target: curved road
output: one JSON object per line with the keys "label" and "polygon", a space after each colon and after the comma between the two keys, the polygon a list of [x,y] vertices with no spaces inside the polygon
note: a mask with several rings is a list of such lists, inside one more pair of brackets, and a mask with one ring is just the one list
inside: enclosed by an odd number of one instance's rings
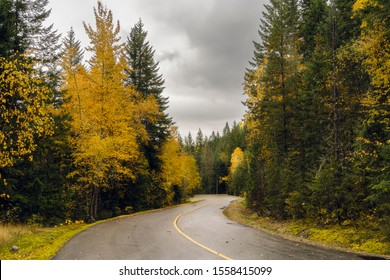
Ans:
{"label": "curved road", "polygon": [[157,211],[151,213],[117,219],[94,226],[72,238],[58,253],[53,259],[118,260],[122,259],[149,260],[184,260],[235,259],[258,260],[263,259],[274,260],[303,259],[307,260],[312,259],[361,259],[356,255],[332,250],[283,239],[234,222],[226,218],[222,213],[222,209],[237,198],[233,196],[219,195],[203,195],[196,197],[199,202]]}

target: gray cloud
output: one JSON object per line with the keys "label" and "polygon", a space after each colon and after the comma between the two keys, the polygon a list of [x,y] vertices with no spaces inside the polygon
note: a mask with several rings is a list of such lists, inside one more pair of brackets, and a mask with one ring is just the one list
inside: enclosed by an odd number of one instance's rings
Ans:
{"label": "gray cloud", "polygon": [[[124,41],[133,26],[141,17],[148,32],[148,39],[156,51],[156,60],[160,61],[160,70],[166,82],[166,89],[163,93],[169,97],[170,103],[169,113],[174,119],[179,127],[182,134],[186,134],[190,131],[195,134],[199,127],[207,134],[214,130],[221,130],[224,126],[226,121],[240,120],[245,109],[241,103],[245,98],[242,94],[243,75],[253,54],[253,40],[258,40],[257,32],[263,4],[265,0],[131,0],[104,0],[104,4],[113,11],[114,18],[120,20]],[[89,43],[82,28],[82,21],[94,24],[93,12],[92,8],[98,2],[94,0],[70,0],[66,1],[50,0],[49,6],[53,8],[50,23],[54,23],[61,33],[65,33],[72,25],[84,45]]]}
{"label": "gray cloud", "polygon": [[172,61],[177,60],[180,55],[178,51],[171,51],[173,52],[168,51],[164,51],[158,55],[156,59],[161,62],[167,60],[171,62]]}

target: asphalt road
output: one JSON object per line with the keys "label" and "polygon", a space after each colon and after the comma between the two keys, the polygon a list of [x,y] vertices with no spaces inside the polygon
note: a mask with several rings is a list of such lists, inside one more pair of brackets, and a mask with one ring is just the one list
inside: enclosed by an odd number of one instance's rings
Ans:
{"label": "asphalt road", "polygon": [[276,260],[303,259],[308,260],[312,259],[316,260],[327,259],[335,260],[344,259],[360,259],[357,255],[318,247],[288,240],[236,223],[226,218],[222,213],[222,209],[237,197],[222,195],[203,195],[196,197],[202,201],[194,203],[131,217],[125,217],[110,221],[94,226],[72,238],[58,253],[53,259],[72,260],[76,259],[99,260],[121,260],[125,259],[146,260],[207,260],[215,259]]}

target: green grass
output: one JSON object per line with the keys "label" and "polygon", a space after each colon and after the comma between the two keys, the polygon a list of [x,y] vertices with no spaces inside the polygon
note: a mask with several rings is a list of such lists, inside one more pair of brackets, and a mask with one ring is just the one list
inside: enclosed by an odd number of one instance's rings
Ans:
{"label": "green grass", "polygon": [[11,240],[16,236],[20,235],[21,234],[27,233],[31,230],[30,229],[28,226],[20,225],[6,225],[0,224],[0,244],[6,243],[7,242]]}
{"label": "green grass", "polygon": [[371,254],[380,255],[386,258],[390,258],[390,242],[386,241],[385,234],[380,226],[374,222],[368,219],[359,225],[354,225],[347,223],[340,225],[329,225],[325,227],[320,227],[315,223],[310,221],[296,220],[279,221],[268,217],[260,217],[255,213],[247,209],[245,204],[242,200],[232,203],[223,213],[229,218],[233,220],[253,227],[274,234],[290,239],[296,240],[307,243],[333,248],[356,252],[360,254]]}
{"label": "green grass", "polygon": [[364,227],[343,226],[336,225],[325,228],[309,228],[308,237],[311,240],[327,244],[337,247],[375,254],[386,255],[390,255],[390,246],[389,242],[386,242],[384,235],[373,227]]}
{"label": "green grass", "polygon": [[[63,245],[67,241],[76,234],[84,230],[93,225],[94,224],[75,224],[50,228],[20,226],[15,226],[15,228],[23,228],[23,231],[14,231],[12,226],[6,226],[8,232],[13,232],[7,234],[7,240],[0,243],[0,259],[5,260],[44,260],[51,259]],[[13,252],[9,249],[14,245],[18,246],[20,250]],[[0,232],[5,232],[4,225],[0,230]]]}

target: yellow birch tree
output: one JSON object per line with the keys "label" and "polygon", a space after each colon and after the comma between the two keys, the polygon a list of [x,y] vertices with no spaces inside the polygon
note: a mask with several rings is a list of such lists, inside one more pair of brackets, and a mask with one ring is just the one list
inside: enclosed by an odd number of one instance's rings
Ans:
{"label": "yellow birch tree", "polygon": [[[162,160],[161,176],[163,180],[163,186],[167,194],[167,204],[172,204],[175,193],[172,191],[176,188],[182,193],[186,195],[192,194],[200,187],[200,177],[195,158],[184,153],[181,148],[177,137],[173,136],[164,143],[160,157],[161,162]],[[176,134],[174,131],[172,135]]]}
{"label": "yellow birch tree", "polygon": [[93,220],[97,215],[98,197],[101,189],[111,187],[110,182],[113,178],[135,180],[140,170],[144,158],[139,148],[139,144],[148,140],[142,121],[146,119],[153,122],[158,111],[157,103],[153,98],[143,99],[133,88],[124,85],[126,64],[123,52],[123,45],[119,43],[120,26],[118,22],[114,25],[112,13],[99,0],[98,5],[94,10],[96,22],[95,29],[85,23],[83,24],[92,44],[86,49],[92,52],[88,70],[81,66],[65,68],[64,74],[66,97],[67,102],[64,107],[72,119],[71,125],[73,133],[72,142],[74,149],[74,164],[76,169],[71,175],[78,179],[79,184],[89,190],[88,209],[89,218]]}

